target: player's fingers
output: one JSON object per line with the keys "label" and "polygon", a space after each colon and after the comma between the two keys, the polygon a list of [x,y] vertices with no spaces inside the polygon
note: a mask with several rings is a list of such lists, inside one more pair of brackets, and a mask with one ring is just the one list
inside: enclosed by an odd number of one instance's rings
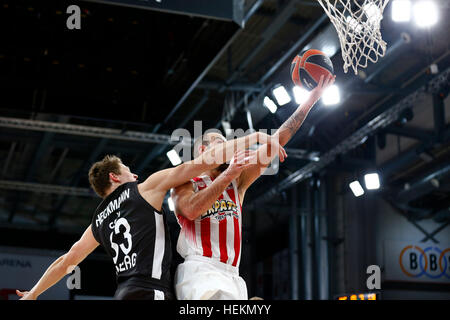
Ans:
{"label": "player's fingers", "polygon": [[321,74],[318,86],[320,88],[322,88],[324,83],[324,76],[322,75]]}
{"label": "player's fingers", "polygon": [[254,165],[254,163],[248,163],[246,164],[241,166],[240,169],[243,170],[247,169]]}
{"label": "player's fingers", "polygon": [[16,294],[21,297],[25,296],[24,295],[24,293],[18,290],[16,290]]}
{"label": "player's fingers", "polygon": [[237,151],[237,153],[236,151],[234,155],[233,159],[234,157],[234,162],[237,162],[242,159],[245,154],[244,151]]}
{"label": "player's fingers", "polygon": [[240,154],[236,159],[235,163],[238,165],[242,165],[241,164],[245,163],[246,155],[244,154]]}
{"label": "player's fingers", "polygon": [[331,75],[329,83],[329,86],[333,85],[335,81],[336,77],[336,75]]}
{"label": "player's fingers", "polygon": [[325,88],[331,85],[331,81],[333,76],[332,74],[329,74],[326,79],[325,82],[324,86]]}
{"label": "player's fingers", "polygon": [[279,158],[281,162],[284,162],[285,158],[285,152],[284,154],[283,149],[281,146],[279,149],[278,156],[279,154]]}
{"label": "player's fingers", "polygon": [[288,156],[286,150],[282,147],[281,146],[281,151],[283,154],[283,162]]}

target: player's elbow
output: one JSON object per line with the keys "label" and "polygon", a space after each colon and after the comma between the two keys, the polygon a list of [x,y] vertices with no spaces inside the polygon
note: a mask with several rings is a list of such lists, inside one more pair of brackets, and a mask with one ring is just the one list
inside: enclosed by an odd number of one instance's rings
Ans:
{"label": "player's elbow", "polygon": [[187,219],[191,221],[195,220],[196,218],[196,214],[193,209],[188,207],[183,207],[185,208],[180,208],[177,210],[179,214],[180,214]]}
{"label": "player's elbow", "polygon": [[79,260],[79,252],[78,254],[76,243],[70,250],[70,251],[65,254],[62,258],[61,266],[65,271],[66,273],[70,273],[77,264],[78,266]]}

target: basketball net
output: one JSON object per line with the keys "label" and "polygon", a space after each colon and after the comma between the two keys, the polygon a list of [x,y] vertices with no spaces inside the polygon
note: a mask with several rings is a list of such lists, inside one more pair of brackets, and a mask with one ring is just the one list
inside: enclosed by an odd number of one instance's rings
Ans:
{"label": "basketball net", "polygon": [[369,61],[376,63],[379,57],[384,57],[386,50],[386,42],[383,41],[380,30],[380,26],[384,10],[389,0],[317,0],[324,9],[337,31],[341,46],[342,55],[344,62],[344,71],[346,74],[350,66],[357,75],[358,67],[366,68]]}

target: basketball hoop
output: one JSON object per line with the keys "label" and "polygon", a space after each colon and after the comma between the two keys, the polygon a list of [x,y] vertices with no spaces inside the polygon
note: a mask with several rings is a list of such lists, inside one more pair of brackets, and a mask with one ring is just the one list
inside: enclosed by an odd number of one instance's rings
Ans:
{"label": "basketball hoop", "polygon": [[347,73],[349,67],[352,67],[356,75],[359,68],[366,68],[369,61],[376,63],[380,57],[384,57],[386,50],[386,42],[383,41],[380,29],[381,22],[384,10],[389,0],[317,0],[324,9],[337,31],[341,45],[342,56],[344,61],[344,72]]}

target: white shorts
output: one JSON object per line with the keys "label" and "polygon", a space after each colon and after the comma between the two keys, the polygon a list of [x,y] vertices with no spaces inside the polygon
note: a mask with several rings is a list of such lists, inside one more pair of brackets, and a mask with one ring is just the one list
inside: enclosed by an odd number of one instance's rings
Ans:
{"label": "white shorts", "polygon": [[182,264],[178,265],[175,275],[175,291],[177,300],[247,300],[248,296],[246,284],[244,280],[239,275],[238,268],[211,259],[206,257],[198,256],[188,256]]}

